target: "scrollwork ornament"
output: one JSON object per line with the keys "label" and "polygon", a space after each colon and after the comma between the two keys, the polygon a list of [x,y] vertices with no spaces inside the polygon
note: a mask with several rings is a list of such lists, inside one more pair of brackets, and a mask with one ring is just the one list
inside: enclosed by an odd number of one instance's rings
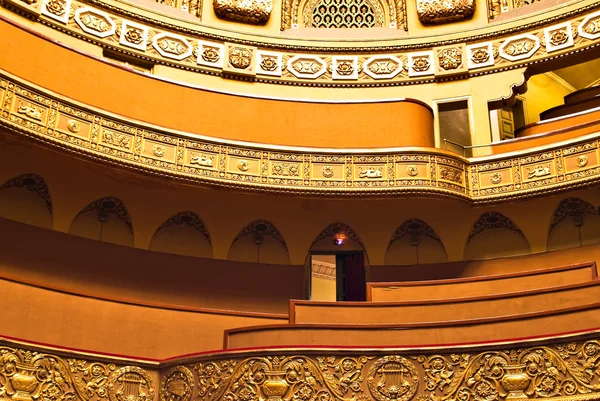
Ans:
{"label": "scrollwork ornament", "polygon": [[152,380],[143,368],[132,366],[125,366],[113,372],[108,379],[108,394],[110,401],[154,401],[154,386]]}
{"label": "scrollwork ornament", "polygon": [[161,386],[160,397],[161,401],[188,401],[191,399],[194,388],[194,379],[190,370],[184,366],[177,366],[170,369],[166,374],[165,380]]}
{"label": "scrollwork ornament", "polygon": [[401,356],[386,356],[375,361],[369,371],[367,383],[372,396],[378,401],[408,401],[414,396],[418,388],[419,381],[419,377],[413,363]]}

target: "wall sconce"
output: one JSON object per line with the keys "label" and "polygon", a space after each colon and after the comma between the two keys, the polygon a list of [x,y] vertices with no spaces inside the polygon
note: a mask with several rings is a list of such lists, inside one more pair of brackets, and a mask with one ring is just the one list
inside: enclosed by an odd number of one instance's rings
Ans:
{"label": "wall sconce", "polygon": [[342,233],[339,233],[334,236],[334,245],[339,246],[343,245],[345,240],[347,239],[347,237],[346,235]]}

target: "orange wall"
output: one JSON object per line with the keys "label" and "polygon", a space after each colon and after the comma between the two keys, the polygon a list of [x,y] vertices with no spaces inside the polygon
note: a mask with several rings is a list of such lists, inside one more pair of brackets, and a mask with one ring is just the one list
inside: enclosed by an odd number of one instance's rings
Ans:
{"label": "orange wall", "polygon": [[303,294],[303,266],[279,265],[268,265],[188,257],[142,250],[100,242],[0,219],[0,236],[3,240],[3,245],[0,249],[0,276],[62,288],[84,294],[190,306],[276,313],[287,313],[289,298],[301,298]]}
{"label": "orange wall", "polygon": [[[135,119],[166,127],[214,137],[284,145],[323,147],[359,147],[434,146],[432,110],[420,103],[402,102],[350,104],[324,104],[255,99],[221,94],[189,88],[161,81],[98,61],[39,38],[2,20],[0,26],[0,37],[11,38],[0,42],[1,68],[24,79],[78,101]],[[404,124],[409,118],[412,124]]]}

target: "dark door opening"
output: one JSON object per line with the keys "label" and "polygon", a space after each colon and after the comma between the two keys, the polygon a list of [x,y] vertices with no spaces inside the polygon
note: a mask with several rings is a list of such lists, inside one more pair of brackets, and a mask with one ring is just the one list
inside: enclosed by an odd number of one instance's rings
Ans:
{"label": "dark door opening", "polygon": [[309,299],[319,301],[366,301],[366,283],[365,260],[364,252],[340,252],[335,254],[329,253],[311,253],[310,286]]}

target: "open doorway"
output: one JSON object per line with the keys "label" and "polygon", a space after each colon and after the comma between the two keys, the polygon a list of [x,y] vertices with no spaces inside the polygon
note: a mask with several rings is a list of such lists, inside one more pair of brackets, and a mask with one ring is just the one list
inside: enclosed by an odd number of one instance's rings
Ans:
{"label": "open doorway", "polygon": [[309,299],[316,301],[366,301],[366,282],[365,257],[364,252],[360,251],[343,251],[334,253],[318,252],[311,253],[310,262]]}

